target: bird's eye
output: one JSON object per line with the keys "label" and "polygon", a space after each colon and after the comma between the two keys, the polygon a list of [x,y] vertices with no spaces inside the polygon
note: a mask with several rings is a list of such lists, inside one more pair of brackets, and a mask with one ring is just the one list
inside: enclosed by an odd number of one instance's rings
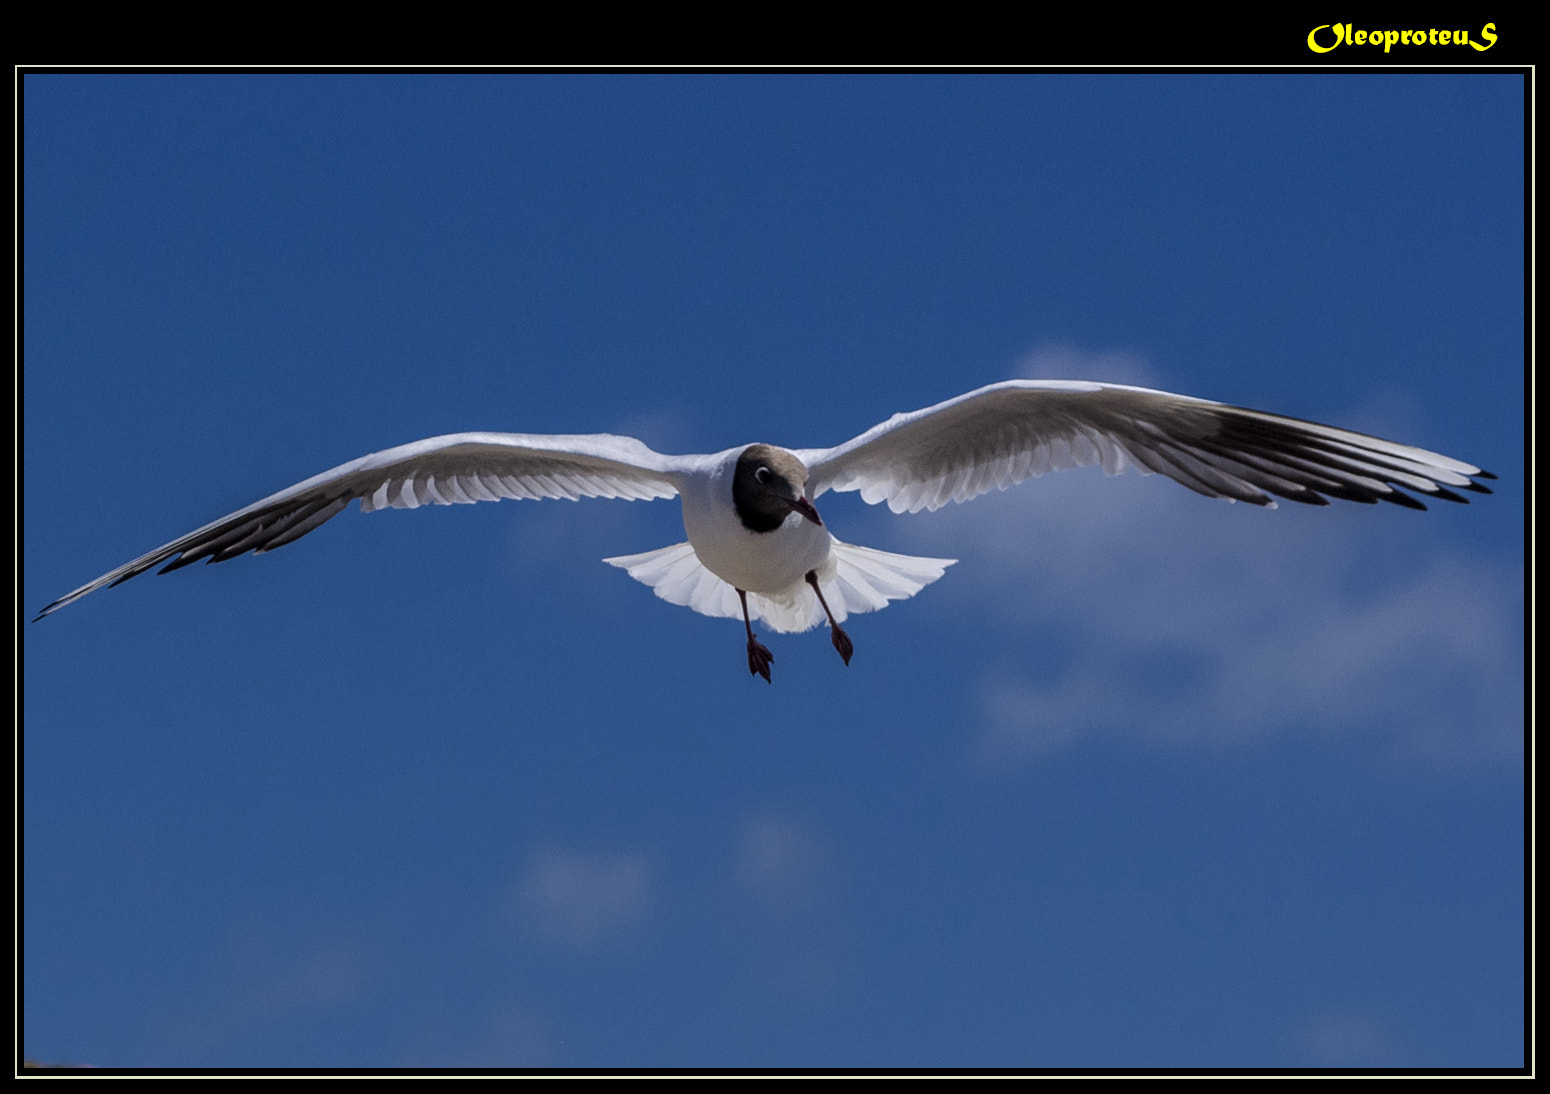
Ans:
{"label": "bird's eye", "polygon": [[769,468],[762,466],[755,471],[755,480],[762,484],[768,484],[772,479],[773,475]]}

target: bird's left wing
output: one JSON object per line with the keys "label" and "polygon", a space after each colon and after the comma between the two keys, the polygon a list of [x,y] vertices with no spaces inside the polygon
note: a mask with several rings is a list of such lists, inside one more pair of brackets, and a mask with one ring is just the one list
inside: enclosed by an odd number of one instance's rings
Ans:
{"label": "bird's left wing", "polygon": [[462,433],[427,439],[371,454],[308,479],[198,529],[108,573],[51,603],[38,614],[37,620],[98,589],[117,584],[164,562],[163,573],[203,559],[218,563],[249,551],[262,553],[289,543],[325,523],[358,497],[365,512],[386,507],[413,508],[426,504],[457,504],[513,498],[560,498],[601,497],[635,499],[675,497],[685,458],[658,454],[636,439],[611,435],[532,435],[497,433]]}
{"label": "bird's left wing", "polygon": [[1399,488],[1455,502],[1467,500],[1448,487],[1491,493],[1474,479],[1496,477],[1474,466],[1428,451],[1329,426],[1150,389],[1083,381],[1014,380],[988,386],[922,410],[897,415],[838,447],[795,452],[809,470],[808,490],[814,499],[827,490],[858,490],[868,503],[886,501],[894,512],[932,510],[1054,470],[1099,464],[1112,475],[1134,465],[1144,473],[1161,473],[1204,495],[1273,506],[1271,494],[1303,503],[1327,505],[1326,495],[1368,504],[1381,500],[1424,510],[1425,506]]}

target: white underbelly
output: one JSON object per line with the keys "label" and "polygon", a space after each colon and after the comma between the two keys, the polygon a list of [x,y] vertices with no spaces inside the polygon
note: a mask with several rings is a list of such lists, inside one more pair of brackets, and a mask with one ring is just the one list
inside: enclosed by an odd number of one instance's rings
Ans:
{"label": "white underbelly", "polygon": [[745,591],[766,594],[779,594],[801,587],[808,572],[818,569],[822,575],[829,557],[832,538],[826,528],[814,524],[798,514],[792,514],[780,528],[768,533],[754,533],[739,525],[717,530],[686,526],[690,541],[703,565],[726,582]]}

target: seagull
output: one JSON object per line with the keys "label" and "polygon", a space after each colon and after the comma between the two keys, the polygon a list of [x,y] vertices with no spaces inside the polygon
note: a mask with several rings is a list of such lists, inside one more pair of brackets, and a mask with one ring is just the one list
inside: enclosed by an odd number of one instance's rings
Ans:
{"label": "seagull", "polygon": [[1275,508],[1274,497],[1324,506],[1330,497],[1368,504],[1384,501],[1423,511],[1427,506],[1406,492],[1467,504],[1454,488],[1488,495],[1492,473],[1440,454],[1321,424],[1157,390],[1087,381],[1011,380],[986,386],[921,410],[896,415],[841,445],[824,449],[788,449],[758,442],[707,455],[665,455],[628,436],[470,432],[435,437],[377,452],[321,473],[197,529],[74,590],[41,610],[35,622],[98,589],[117,584],[160,564],[162,574],[200,561],[221,562],[248,552],[263,554],[312,532],[359,498],[361,511],[527,498],[680,498],[687,542],[639,554],[603,559],[654,590],[658,597],[708,616],[743,619],[749,672],[769,681],[773,654],[756,638],[755,617],[778,632],[802,632],[827,621],[833,646],[848,667],[855,646],[841,625],[850,614],[878,610],[935,582],[955,560],[906,556],[841,542],[825,526],[813,502],[829,490],[858,491],[868,504],[886,502],[893,513],[931,511],[1056,470],[1098,464],[1111,476],[1130,468],[1166,476],[1202,495]]}

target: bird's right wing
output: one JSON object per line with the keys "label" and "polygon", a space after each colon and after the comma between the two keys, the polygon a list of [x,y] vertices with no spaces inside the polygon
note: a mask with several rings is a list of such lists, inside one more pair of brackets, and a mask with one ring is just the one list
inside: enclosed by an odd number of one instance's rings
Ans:
{"label": "bird's right wing", "polygon": [[218,563],[249,551],[263,554],[312,531],[343,510],[352,499],[360,499],[362,511],[500,500],[504,498],[561,498],[600,497],[634,499],[669,498],[679,493],[679,473],[691,461],[655,452],[636,439],[611,435],[532,435],[497,433],[462,433],[427,439],[371,454],[308,479],[198,529],[108,573],[51,603],[38,614],[37,620],[98,589],[115,585],[164,562],[163,573],[203,559]]}
{"label": "bird's right wing", "polygon": [[1054,470],[1099,464],[1112,475],[1134,465],[1144,473],[1158,472],[1204,495],[1273,506],[1273,495],[1308,504],[1328,504],[1324,495],[1365,503],[1384,501],[1424,510],[1405,490],[1454,502],[1467,500],[1451,488],[1490,493],[1478,480],[1496,477],[1474,466],[1436,453],[1321,424],[1150,389],[1083,381],[1014,380],[991,385],[922,410],[897,415],[838,447],[795,452],[809,470],[808,490],[814,499],[827,490],[859,490],[867,503],[886,501],[893,512],[932,510]]}

